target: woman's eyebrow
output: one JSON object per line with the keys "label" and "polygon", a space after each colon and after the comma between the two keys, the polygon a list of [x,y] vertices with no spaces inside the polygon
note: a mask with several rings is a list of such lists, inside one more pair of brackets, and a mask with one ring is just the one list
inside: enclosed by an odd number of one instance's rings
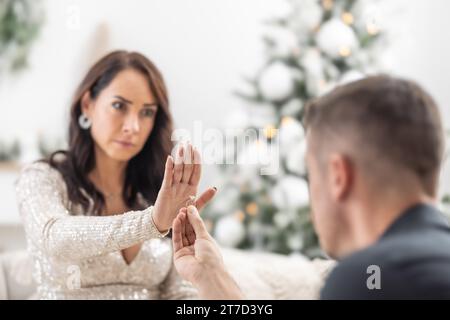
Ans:
{"label": "woman's eyebrow", "polygon": [[115,96],[113,97],[119,99],[128,104],[132,104],[132,101],[126,99],[120,96]]}
{"label": "woman's eyebrow", "polygon": [[[119,99],[128,104],[133,104],[133,102],[121,96],[117,96],[119,95],[113,97]],[[142,106],[146,107],[158,107],[158,105],[155,101],[154,103],[147,103]]]}
{"label": "woman's eyebrow", "polygon": [[143,107],[149,108],[153,108],[151,107],[157,108],[158,106],[158,104],[156,103],[148,103],[143,105],[145,106]]}

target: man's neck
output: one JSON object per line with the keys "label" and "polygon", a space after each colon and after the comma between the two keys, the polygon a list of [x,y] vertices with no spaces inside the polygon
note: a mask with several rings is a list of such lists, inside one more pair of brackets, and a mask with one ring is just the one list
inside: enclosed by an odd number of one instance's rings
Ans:
{"label": "man's neck", "polygon": [[415,196],[402,197],[400,196],[390,198],[388,197],[374,201],[370,205],[369,202],[357,204],[349,215],[350,216],[348,233],[339,256],[344,257],[353,253],[364,249],[376,243],[394,222],[398,219],[410,208],[419,204],[434,204],[434,199],[420,193]]}

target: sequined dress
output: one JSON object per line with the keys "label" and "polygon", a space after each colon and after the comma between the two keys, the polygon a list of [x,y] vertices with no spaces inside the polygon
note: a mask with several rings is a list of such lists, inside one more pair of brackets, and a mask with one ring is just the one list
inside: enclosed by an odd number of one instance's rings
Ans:
{"label": "sequined dress", "polygon": [[[196,299],[198,295],[194,287],[188,282],[180,278],[173,264],[171,241],[158,231],[152,220],[153,206],[148,206],[145,210],[127,212],[123,214],[111,216],[94,216],[84,213],[80,205],[75,205],[68,200],[67,187],[60,173],[45,163],[34,163],[23,168],[16,184],[16,194],[20,213],[26,233],[28,250],[34,264],[33,276],[37,285],[37,297],[41,299]],[[121,251],[138,243],[142,243],[141,249],[129,265],[123,257]],[[142,195],[139,201],[144,201]]]}

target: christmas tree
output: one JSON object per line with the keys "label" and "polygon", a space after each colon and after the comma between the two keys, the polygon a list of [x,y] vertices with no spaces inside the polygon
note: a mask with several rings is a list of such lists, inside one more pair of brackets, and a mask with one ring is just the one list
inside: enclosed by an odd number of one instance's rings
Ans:
{"label": "christmas tree", "polygon": [[36,40],[44,20],[43,6],[41,0],[0,0],[0,75],[12,71],[16,71],[24,68],[27,64],[27,60],[32,43]]}
{"label": "christmas tree", "polygon": [[[233,149],[235,164],[222,166],[225,183],[210,207],[205,212],[206,219],[216,238],[222,245],[247,249],[249,248],[280,253],[302,253],[310,257],[321,256],[321,251],[311,222],[307,181],[304,162],[305,146],[304,128],[302,124],[303,108],[307,101],[324,94],[338,85],[353,81],[379,71],[378,57],[385,43],[385,36],[377,14],[377,1],[335,0],[292,0],[287,2],[287,11],[268,22],[265,36],[266,62],[255,76],[246,80],[248,88],[238,92],[239,96],[247,101],[246,114],[248,121],[240,134],[245,135],[253,129],[260,133],[255,141]],[[273,159],[274,153],[280,163],[275,173],[262,175],[261,161],[255,165],[254,159]]]}

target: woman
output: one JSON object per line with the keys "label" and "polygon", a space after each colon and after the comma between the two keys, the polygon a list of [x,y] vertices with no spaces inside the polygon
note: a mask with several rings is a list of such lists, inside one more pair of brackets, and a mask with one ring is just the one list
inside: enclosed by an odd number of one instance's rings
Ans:
{"label": "woman", "polygon": [[[172,121],[169,111],[168,94],[161,74],[151,61],[139,54],[118,51],[105,56],[91,68],[77,90],[71,107],[68,150],[55,152],[46,160],[39,161],[24,168],[16,184],[19,211],[24,222],[29,250],[34,260],[34,276],[38,286],[38,297],[45,299],[116,299],[194,298],[198,295],[190,284],[181,280],[173,267],[171,241],[165,238],[179,209],[195,198],[201,170],[199,152],[189,144],[179,148],[174,157],[169,155],[173,146],[171,140]],[[216,189],[210,188],[194,203],[201,208],[214,194]]]}

